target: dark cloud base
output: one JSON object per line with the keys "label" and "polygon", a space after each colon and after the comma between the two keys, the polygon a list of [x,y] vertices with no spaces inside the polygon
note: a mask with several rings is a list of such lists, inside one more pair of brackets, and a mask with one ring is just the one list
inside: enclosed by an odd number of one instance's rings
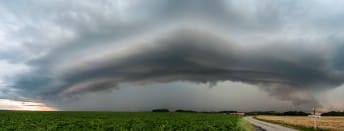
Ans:
{"label": "dark cloud base", "polygon": [[[26,92],[37,95],[41,98],[45,99],[54,98],[66,98],[76,96],[83,93],[102,91],[109,89],[115,88],[122,83],[142,84],[157,83],[165,83],[177,81],[188,81],[198,83],[215,83],[221,81],[238,81],[259,86],[273,96],[283,100],[292,100],[295,105],[309,105],[315,102],[311,95],[312,90],[325,90],[333,88],[342,84],[343,80],[342,74],[334,73],[336,69],[329,69],[327,65],[328,60],[320,56],[323,54],[316,52],[311,52],[301,47],[296,47],[297,49],[292,45],[284,47],[275,47],[270,45],[263,48],[249,48],[218,36],[209,32],[190,29],[181,29],[166,34],[158,38],[145,43],[139,43],[126,49],[119,59],[115,50],[100,57],[89,57],[91,54],[82,58],[78,58],[65,68],[63,68],[63,73],[58,76],[52,74],[52,71],[46,68],[40,68],[26,76],[21,77],[15,82],[15,87],[20,88]],[[40,62],[37,67],[44,66]]]}

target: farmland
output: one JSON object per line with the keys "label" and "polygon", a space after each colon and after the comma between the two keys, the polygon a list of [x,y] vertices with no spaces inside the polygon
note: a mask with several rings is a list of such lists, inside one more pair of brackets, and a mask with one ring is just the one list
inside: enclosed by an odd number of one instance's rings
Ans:
{"label": "farmland", "polygon": [[[311,130],[313,126],[313,120],[310,118],[306,116],[257,116],[258,119],[268,121],[285,125],[289,125],[289,126],[298,128],[299,129],[307,130]],[[325,116],[327,117],[323,117],[318,120],[317,119],[317,124],[320,129],[327,130],[332,130],[336,131],[343,130],[344,128],[344,117],[333,117]]]}
{"label": "farmland", "polygon": [[110,130],[237,130],[248,130],[249,125],[243,121],[241,116],[236,115],[214,114],[192,113],[177,113],[173,112],[165,113],[139,112],[135,113],[121,112],[35,112],[13,111],[0,111],[0,124],[1,130],[33,130],[37,131],[42,130]]}

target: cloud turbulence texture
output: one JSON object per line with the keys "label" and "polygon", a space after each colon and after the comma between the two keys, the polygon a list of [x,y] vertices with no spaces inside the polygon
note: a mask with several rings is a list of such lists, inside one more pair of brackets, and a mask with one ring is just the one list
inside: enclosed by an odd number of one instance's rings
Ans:
{"label": "cloud turbulence texture", "polygon": [[[0,76],[9,88],[0,88],[4,93],[13,91],[18,95],[34,99],[53,99],[70,98],[81,94],[102,91],[117,88],[119,84],[126,83],[141,85],[156,83],[167,83],[177,81],[187,81],[197,83],[209,83],[213,85],[221,81],[236,81],[256,85],[273,96],[283,100],[291,100],[295,105],[308,104],[314,101],[310,93],[329,90],[339,86],[344,82],[343,37],[341,19],[344,15],[342,7],[335,6],[336,1],[276,1],[266,0],[260,1],[246,0],[242,1],[220,0],[148,0],[144,1],[134,0],[119,0],[115,1],[76,1],[70,2],[52,1],[48,2],[40,1],[32,1],[2,2],[0,6],[1,16],[0,23],[5,26],[0,28],[1,43],[5,43],[4,47],[0,47],[0,60],[16,67],[24,67],[14,71],[13,75]],[[328,10],[330,4],[332,9]],[[1,97],[11,97],[5,95]]]}

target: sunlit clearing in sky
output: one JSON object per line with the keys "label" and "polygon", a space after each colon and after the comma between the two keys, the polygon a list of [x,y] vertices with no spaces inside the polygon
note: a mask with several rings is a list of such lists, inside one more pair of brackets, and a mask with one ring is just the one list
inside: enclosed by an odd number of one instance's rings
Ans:
{"label": "sunlit clearing in sky", "polygon": [[43,103],[35,102],[28,102],[20,101],[5,99],[0,99],[0,109],[5,110],[20,110],[37,111],[52,111],[57,110],[53,108],[48,106]]}

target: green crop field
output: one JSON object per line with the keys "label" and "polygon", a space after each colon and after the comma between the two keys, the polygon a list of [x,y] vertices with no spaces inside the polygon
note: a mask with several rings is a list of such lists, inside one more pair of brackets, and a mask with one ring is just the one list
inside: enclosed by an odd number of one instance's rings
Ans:
{"label": "green crop field", "polygon": [[0,130],[23,130],[27,131],[52,130],[114,130],[148,130],[146,131],[155,130],[233,130],[237,131],[244,130],[248,130],[249,125],[243,121],[241,116],[234,115],[216,114],[188,113],[176,113],[172,112],[168,113],[162,113],[140,112],[136,113],[118,112],[38,112],[4,111],[0,111]]}

